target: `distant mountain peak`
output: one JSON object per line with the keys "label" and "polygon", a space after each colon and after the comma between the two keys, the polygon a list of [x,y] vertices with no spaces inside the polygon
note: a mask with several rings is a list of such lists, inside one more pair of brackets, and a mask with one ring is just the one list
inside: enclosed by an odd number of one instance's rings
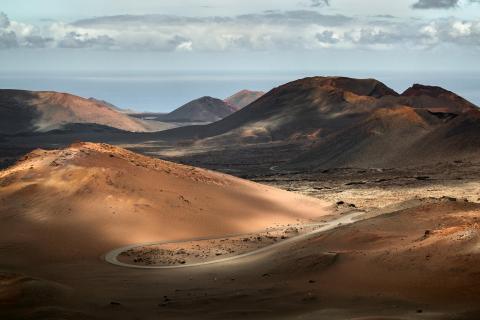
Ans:
{"label": "distant mountain peak", "polygon": [[370,96],[375,98],[379,98],[385,96],[398,96],[398,93],[381,82],[375,79],[370,78],[368,79],[358,79],[346,77],[334,76],[322,77],[324,76],[318,76],[314,77],[308,77],[294,81],[286,85],[300,86],[306,88],[322,87],[351,92],[360,96]]}
{"label": "distant mountain peak", "polygon": [[242,90],[225,99],[224,102],[231,106],[236,110],[239,110],[250,104],[258,99],[265,94],[264,92],[260,91],[253,91],[245,89]]}
{"label": "distant mountain peak", "polygon": [[128,131],[147,131],[145,124],[124,114],[104,103],[91,99],[87,99],[66,93],[47,91],[6,90],[0,89],[0,132],[11,134],[24,132],[43,131],[58,129],[67,124],[72,123],[89,123],[107,126]]}
{"label": "distant mountain peak", "polygon": [[166,115],[162,117],[162,120],[174,122],[215,122],[231,114],[236,111],[232,107],[221,100],[210,96],[204,96],[191,101],[178,108]]}
{"label": "distant mountain peak", "polygon": [[425,95],[433,97],[437,97],[443,94],[452,94],[456,95],[454,93],[439,86],[433,86],[420,84],[416,83],[417,84],[414,84],[403,92],[401,96],[418,96]]}
{"label": "distant mountain peak", "polygon": [[450,112],[467,112],[471,110],[476,110],[477,106],[451,91],[450,91],[438,86],[433,86],[418,84],[414,84],[400,95],[400,96],[412,99],[417,99],[416,104],[425,107],[423,108],[432,107],[429,109],[443,109]]}

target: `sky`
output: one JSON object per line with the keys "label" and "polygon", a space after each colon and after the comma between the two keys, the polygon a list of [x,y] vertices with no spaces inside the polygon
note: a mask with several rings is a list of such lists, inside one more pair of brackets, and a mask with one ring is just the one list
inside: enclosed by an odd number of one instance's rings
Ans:
{"label": "sky", "polygon": [[412,72],[451,71],[480,72],[480,0],[218,0],[2,0],[0,4],[0,68],[3,72],[118,71],[146,71],[230,70],[245,71],[334,70],[378,71],[387,70]]}

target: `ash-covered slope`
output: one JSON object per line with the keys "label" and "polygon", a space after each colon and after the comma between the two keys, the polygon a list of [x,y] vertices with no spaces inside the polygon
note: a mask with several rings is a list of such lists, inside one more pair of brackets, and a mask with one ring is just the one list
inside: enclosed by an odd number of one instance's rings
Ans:
{"label": "ash-covered slope", "polygon": [[45,131],[61,128],[63,125],[71,123],[89,123],[103,125],[123,130],[130,131],[139,132],[148,130],[148,126],[136,119],[132,118],[105,104],[91,99],[86,99],[66,93],[50,92],[41,92],[18,90],[0,90],[0,134],[13,134],[26,132]]}
{"label": "ash-covered slope", "polygon": [[[347,119],[348,120],[357,116],[360,111],[366,111],[376,107],[371,103],[376,101],[376,97],[388,95],[399,96],[396,92],[377,81],[372,79],[359,80],[347,78],[314,77],[303,79],[288,83],[272,90],[251,104],[228,117],[215,123],[200,127],[188,127],[166,131],[158,136],[175,139],[190,138],[204,138],[225,135],[232,140],[241,141],[270,141],[300,137],[306,137],[314,134],[320,127],[325,126],[334,129]],[[331,121],[334,117],[336,121]]]}
{"label": "ash-covered slope", "polygon": [[232,106],[219,99],[206,96],[195,100],[191,101],[175,110],[158,118],[163,121],[180,122],[214,122],[224,118],[236,111]]}
{"label": "ash-covered slope", "polygon": [[303,146],[304,153],[298,154],[298,148],[294,148],[285,161],[289,168],[307,168],[349,166],[378,166],[409,165],[432,161],[440,156],[448,159],[478,156],[480,113],[476,106],[451,92],[438,87],[415,85],[400,95],[377,80],[371,79],[355,79],[340,77],[315,77],[294,81],[274,89],[243,109],[218,122],[205,126],[183,128],[162,133],[158,137],[166,139],[192,139],[210,146],[220,147],[235,144],[244,146],[283,142]]}

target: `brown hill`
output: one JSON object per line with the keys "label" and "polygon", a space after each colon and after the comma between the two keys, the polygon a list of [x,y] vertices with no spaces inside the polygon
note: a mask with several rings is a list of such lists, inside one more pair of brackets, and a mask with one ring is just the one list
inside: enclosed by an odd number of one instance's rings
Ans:
{"label": "brown hill", "polygon": [[[197,148],[202,143],[207,146],[220,148],[234,144],[248,148],[266,149],[268,144],[288,144],[282,150],[282,158],[274,158],[288,164],[284,167],[297,169],[346,166],[385,166],[412,165],[434,161],[441,157],[447,161],[466,157],[479,156],[478,150],[480,114],[476,106],[451,92],[441,88],[416,85],[400,95],[380,82],[372,79],[355,79],[339,77],[314,77],[291,82],[272,90],[245,108],[216,123],[205,126],[166,131],[157,136],[162,139],[195,139]],[[227,152],[218,156],[240,159],[243,153],[235,151],[235,155]]]}
{"label": "brown hill", "polygon": [[402,100],[407,104],[417,108],[426,108],[433,112],[444,112],[463,113],[478,109],[478,107],[461,97],[452,92],[437,86],[428,86],[417,84],[415,84],[402,93],[402,97],[406,97]]}
{"label": "brown hill", "polygon": [[224,118],[236,111],[234,108],[223,101],[219,99],[206,96],[192,101],[167,114],[159,116],[159,119],[163,121],[176,122],[214,122]]}
{"label": "brown hill", "polygon": [[265,92],[259,91],[242,90],[225,99],[224,102],[233,107],[237,111],[241,109],[255,101],[265,94]]}
{"label": "brown hill", "polygon": [[365,112],[377,107],[377,97],[388,96],[399,96],[396,92],[377,81],[372,79],[364,79],[360,80],[340,77],[314,77],[299,80],[288,83],[272,90],[251,104],[228,117],[213,124],[200,127],[190,127],[171,130],[161,133],[159,137],[178,139],[195,137],[199,138],[216,137],[232,139],[240,142],[256,140],[261,141],[271,141],[288,139],[292,137],[306,137],[316,133],[318,129],[324,127],[329,131],[334,130],[345,122],[351,122],[358,116],[366,117]]}
{"label": "brown hill", "polygon": [[[147,242],[221,236],[254,232],[270,227],[305,222],[324,217],[331,212],[330,208],[322,201],[251,182],[223,174],[145,157],[126,150],[103,144],[79,143],[62,150],[35,150],[15,165],[0,172],[0,306],[0,318],[5,319],[44,319],[49,318],[76,319],[110,319],[115,311],[107,307],[115,305],[112,301],[128,299],[131,294],[149,300],[149,304],[158,310],[159,299],[181,285],[188,284],[192,274],[164,274],[176,283],[175,287],[165,283],[161,287],[145,285],[144,281],[156,284],[158,279],[149,272],[140,272],[141,279],[133,275],[134,270],[110,265],[98,257],[119,246]],[[126,293],[121,293],[125,279],[134,279],[136,288],[129,287]],[[130,314],[119,315],[119,319],[131,319],[137,317]],[[88,317],[79,310],[92,312]],[[149,315],[156,313],[148,306]],[[136,313],[141,305],[135,305]]]}
{"label": "brown hill", "polygon": [[0,133],[7,134],[13,134],[22,132],[41,131],[46,131],[59,128],[68,123],[91,123],[104,125],[128,131],[146,131],[149,129],[147,125],[116,110],[103,103],[89,99],[85,99],[80,97],[65,93],[51,92],[38,92],[18,90],[0,90]]}
{"label": "brown hill", "polygon": [[52,261],[65,258],[78,259],[87,256],[95,257],[115,247],[133,243],[251,232],[273,225],[317,218],[327,212],[324,202],[222,174],[145,157],[113,146],[88,143],[80,143],[63,150],[48,151],[37,150],[25,156],[24,160],[12,167],[0,172],[0,235],[1,247],[20,248],[26,253],[21,256],[27,261],[34,261],[35,257]]}

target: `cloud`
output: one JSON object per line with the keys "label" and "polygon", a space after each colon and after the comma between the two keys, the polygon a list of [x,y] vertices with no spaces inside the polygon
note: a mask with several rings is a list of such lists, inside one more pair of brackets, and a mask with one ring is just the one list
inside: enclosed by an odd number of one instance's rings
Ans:
{"label": "cloud", "polygon": [[24,38],[21,44],[21,46],[22,46],[30,48],[44,48],[48,46],[55,41],[54,40],[53,38],[47,38],[37,35],[29,35],[25,37]]}
{"label": "cloud", "polygon": [[53,37],[44,37],[40,28],[30,25],[10,20],[6,14],[0,11],[0,49],[8,49],[21,47],[32,48],[43,48],[54,42]]}
{"label": "cloud", "polygon": [[320,42],[326,44],[335,44],[339,42],[340,41],[339,36],[334,33],[334,32],[329,30],[325,30],[325,31],[316,34],[316,39]]}
{"label": "cloud", "polygon": [[10,21],[8,17],[4,12],[0,12],[0,29],[3,29],[9,27],[10,23]]}
{"label": "cloud", "polygon": [[454,8],[458,6],[460,1],[458,0],[419,0],[411,6],[413,7],[411,8],[418,9],[447,9]]}
{"label": "cloud", "polygon": [[115,39],[116,49],[168,51],[208,51],[251,50],[296,49],[314,48],[317,44],[315,37],[318,28],[336,27],[341,28],[353,22],[353,18],[342,15],[326,15],[310,10],[298,10],[294,11],[271,11],[227,17],[189,17],[153,14],[149,15],[131,15],[109,16],[80,20],[68,25],[57,25],[58,34],[66,34],[61,29],[79,33],[99,34],[107,35]]}
{"label": "cloud", "polygon": [[0,49],[6,49],[15,48],[19,46],[18,43],[17,38],[15,33],[11,31],[1,31],[0,29]]}
{"label": "cloud", "polygon": [[65,37],[58,42],[58,47],[63,48],[104,48],[104,49],[108,48],[113,47],[115,43],[114,39],[106,35],[95,36],[91,36],[87,33],[82,34],[75,32],[69,32]]}
{"label": "cloud", "polygon": [[329,0],[309,0],[311,1],[310,6],[313,7],[319,7],[328,6],[330,5]]}
{"label": "cloud", "polygon": [[145,15],[124,15],[100,17],[80,20],[72,23],[73,26],[85,28],[117,28],[121,25],[130,29],[134,28],[153,27],[180,26],[192,25],[227,24],[237,24],[248,23],[276,25],[280,24],[297,25],[313,24],[329,26],[345,24],[353,20],[353,18],[338,14],[334,15],[326,15],[310,10],[278,11],[269,10],[262,13],[246,14],[229,17],[220,17],[216,16],[208,17],[190,17],[166,15],[155,14]]}
{"label": "cloud", "polygon": [[449,44],[466,47],[480,47],[480,20],[474,21],[462,21],[450,18],[449,19],[445,19],[434,21],[423,27],[421,31],[424,36],[432,45]]}
{"label": "cloud", "polygon": [[325,48],[383,50],[389,49],[410,50],[421,50],[441,46],[459,46],[471,48],[480,48],[480,19],[465,20],[452,18],[446,19],[410,19],[388,16],[378,16],[350,17],[342,15],[330,15],[311,10],[299,10],[295,11],[271,11],[233,16],[219,16],[190,17],[166,15],[127,15],[99,17],[68,23],[53,21],[42,21],[38,26],[11,20],[4,14],[0,14],[0,49],[23,48],[61,48],[67,50],[96,50],[177,52],[274,51],[320,50]]}
{"label": "cloud", "polygon": [[397,43],[403,40],[405,40],[405,36],[398,33],[381,30],[373,28],[374,29],[360,29],[358,38],[353,38],[352,40],[357,43],[370,45],[371,44],[392,44]]}

